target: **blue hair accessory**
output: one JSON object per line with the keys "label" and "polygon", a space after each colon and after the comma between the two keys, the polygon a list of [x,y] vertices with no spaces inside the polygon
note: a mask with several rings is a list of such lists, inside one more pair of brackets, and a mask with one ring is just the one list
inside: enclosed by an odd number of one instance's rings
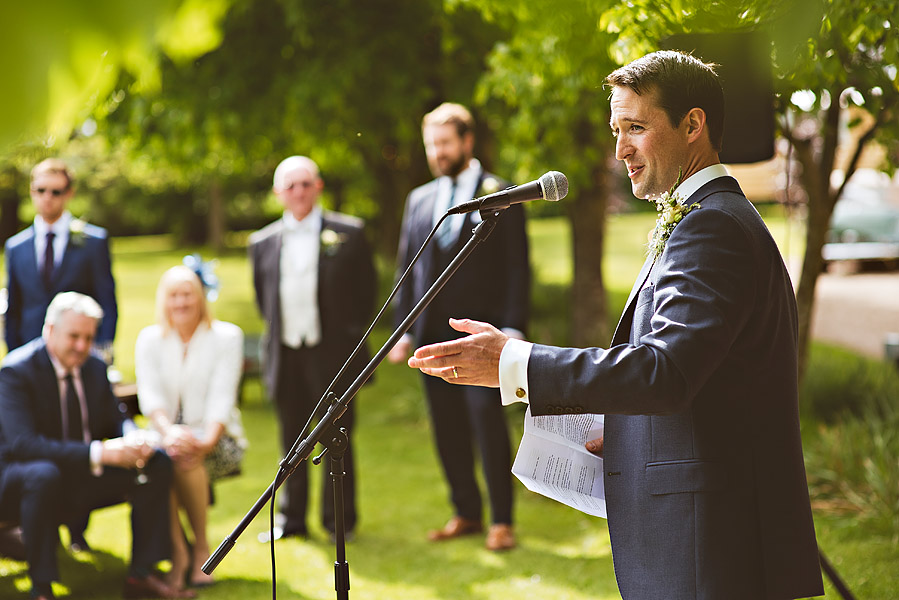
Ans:
{"label": "blue hair accessory", "polygon": [[183,264],[197,274],[202,284],[207,300],[213,302],[218,298],[220,283],[219,279],[214,271],[218,261],[214,259],[207,261],[203,261],[200,254],[196,253],[191,255],[186,255],[183,259]]}

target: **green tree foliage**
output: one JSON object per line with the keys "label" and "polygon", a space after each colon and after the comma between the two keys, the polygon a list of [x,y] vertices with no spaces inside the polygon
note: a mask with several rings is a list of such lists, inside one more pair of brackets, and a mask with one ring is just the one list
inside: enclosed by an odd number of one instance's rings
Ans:
{"label": "green tree foliage", "polygon": [[460,11],[447,16],[440,2],[412,0],[375,1],[285,2],[278,0],[238,0],[223,22],[224,42],[218,49],[188,63],[165,62],[161,73],[162,87],[154,94],[131,89],[132,81],[124,80],[102,120],[109,125],[101,133],[129,149],[131,180],[145,187],[161,180],[175,183],[195,199],[180,206],[189,219],[211,212],[210,231],[228,207],[230,223],[239,226],[260,225],[246,217],[260,214],[258,200],[271,185],[271,174],[282,157],[304,153],[319,162],[326,184],[326,204],[366,217],[379,234],[377,241],[384,252],[394,253],[403,201],[408,190],[428,179],[419,130],[422,115],[444,99],[469,102],[473,86],[482,69],[482,58],[496,38],[496,28],[485,25],[474,11]]}
{"label": "green tree foliage", "polygon": [[0,67],[7,91],[0,100],[0,151],[6,151],[12,143],[50,136],[63,138],[109,93],[121,69],[132,73],[142,88],[149,89],[158,83],[157,59],[162,52],[175,57],[195,56],[216,46],[220,40],[215,23],[227,5],[227,0],[157,0],[150,2],[122,2],[115,0],[90,0],[83,2],[68,0],[50,0],[42,3],[4,2],[3,17],[0,21]]}

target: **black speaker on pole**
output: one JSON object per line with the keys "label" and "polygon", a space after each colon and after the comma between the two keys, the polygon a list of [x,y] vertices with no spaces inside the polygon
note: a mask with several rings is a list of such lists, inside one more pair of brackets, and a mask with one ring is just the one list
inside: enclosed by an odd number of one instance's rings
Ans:
{"label": "black speaker on pole", "polygon": [[774,154],[774,100],[771,67],[771,44],[766,35],[760,32],[677,34],[666,39],[662,44],[663,48],[687,52],[704,61],[718,64],[716,71],[721,79],[725,100],[725,116],[722,149],[719,157],[723,163],[752,163],[771,159]]}

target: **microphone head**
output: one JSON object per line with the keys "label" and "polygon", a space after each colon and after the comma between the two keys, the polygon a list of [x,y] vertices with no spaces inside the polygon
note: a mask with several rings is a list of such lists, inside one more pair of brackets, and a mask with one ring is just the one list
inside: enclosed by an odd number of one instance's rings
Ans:
{"label": "microphone head", "polygon": [[544,199],[548,201],[557,201],[563,198],[567,195],[569,186],[567,177],[563,173],[556,171],[551,171],[544,174],[539,181],[544,193]]}

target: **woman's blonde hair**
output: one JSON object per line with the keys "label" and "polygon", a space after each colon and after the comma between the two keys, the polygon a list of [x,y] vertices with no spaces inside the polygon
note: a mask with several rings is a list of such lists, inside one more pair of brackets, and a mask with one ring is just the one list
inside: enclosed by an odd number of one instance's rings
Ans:
{"label": "woman's blonde hair", "polygon": [[171,318],[166,309],[166,300],[172,289],[177,285],[183,282],[188,282],[199,300],[200,316],[200,322],[210,325],[212,318],[206,296],[200,278],[194,271],[183,265],[177,265],[167,270],[162,276],[159,282],[156,293],[156,318],[158,323],[167,331],[172,328]]}

